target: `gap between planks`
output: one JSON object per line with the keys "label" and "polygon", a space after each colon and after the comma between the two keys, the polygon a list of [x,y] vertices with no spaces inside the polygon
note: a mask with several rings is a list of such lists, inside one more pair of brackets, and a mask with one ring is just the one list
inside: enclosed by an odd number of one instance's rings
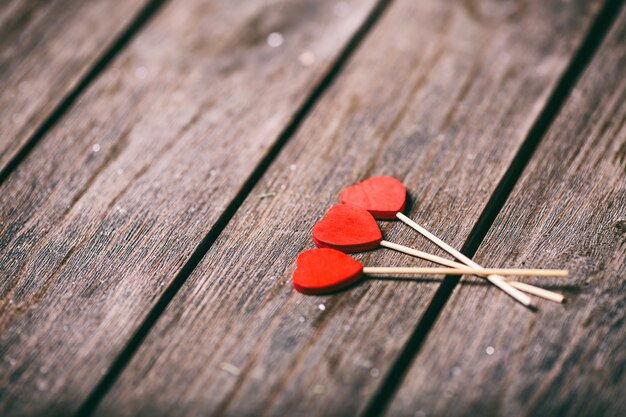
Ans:
{"label": "gap between planks", "polygon": [[[623,0],[609,0],[594,20],[584,39],[553,90],[547,102],[530,129],[528,134],[504,175],[493,192],[485,208],[476,222],[460,251],[471,259],[475,254],[512,191],[537,147],[560,111],[580,77],[584,73],[593,57],[615,21],[623,5]],[[363,413],[362,417],[377,417],[383,415],[403,380],[408,369],[420,350],[429,333],[460,281],[461,275],[445,277],[398,357]]]}
{"label": "gap between planks", "polygon": [[79,81],[41,123],[0,172],[0,186],[29,154],[46,134],[71,108],[77,100],[108,66],[115,58],[149,22],[168,0],[150,0],[131,21],[128,27],[124,29],[105,51],[102,55]]}
{"label": "gap between planks", "polygon": [[[145,319],[116,357],[107,371],[78,410],[75,416],[80,417],[91,416],[94,411],[116,381],[157,321],[176,294],[226,227],[244,201],[281,151],[284,146],[295,133],[324,93],[332,84],[351,57],[394,0],[379,0],[365,20],[350,39],[328,71],[322,78],[302,105],[294,114],[291,120],[247,179],[241,188],[216,222],[214,226],[205,236],[201,242],[149,312]],[[157,10],[166,0],[155,0],[159,3]],[[0,175],[0,184],[5,179]],[[149,16],[154,15],[155,10]]]}

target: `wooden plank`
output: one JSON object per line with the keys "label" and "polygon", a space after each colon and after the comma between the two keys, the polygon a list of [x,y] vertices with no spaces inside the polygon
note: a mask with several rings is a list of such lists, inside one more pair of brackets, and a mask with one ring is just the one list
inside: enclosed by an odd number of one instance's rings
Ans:
{"label": "wooden plank", "polygon": [[9,162],[20,150],[43,122],[84,77],[123,31],[129,26],[139,12],[148,2],[144,0],[91,1],[69,0],[46,2],[27,0],[7,0],[0,2],[0,123],[2,127],[0,138],[0,173],[4,170]]}
{"label": "wooden plank", "polygon": [[626,407],[626,351],[626,327],[622,312],[625,301],[626,199],[626,78],[626,9],[621,16],[538,149],[477,254],[477,260],[488,265],[558,267],[569,267],[572,277],[554,288],[569,295],[569,303],[563,306],[544,302],[537,313],[511,308],[510,303],[480,285],[462,285],[458,287],[412,367],[388,412],[389,416],[403,415],[408,409],[419,415],[509,415],[622,416]]}
{"label": "wooden plank", "polygon": [[[42,141],[0,188],[2,267],[0,321],[0,415],[69,414],[79,407],[194,251],[214,225],[308,97],[375,4],[373,0],[352,2],[348,15],[334,11],[334,1],[178,1],[167,5],[76,103],[73,109]],[[272,47],[266,41],[270,33],[282,33],[283,44]]]}
{"label": "wooden plank", "polygon": [[[411,189],[412,213],[454,244],[462,243],[541,109],[599,6],[582,0],[566,6],[533,0],[513,15],[496,7],[497,14],[483,20],[459,1],[395,1],[335,83],[259,183],[166,310],[98,410],[97,415],[256,415],[261,409],[265,415],[355,415],[363,410],[414,328],[439,284],[435,281],[371,281],[332,296],[304,296],[291,289],[291,275],[297,253],[312,246],[310,230],[336,200],[340,189],[365,177],[379,174],[396,175]],[[382,224],[387,239],[432,250],[405,226],[388,221]],[[367,266],[419,264],[399,254],[381,250],[358,256]],[[512,309],[519,308],[506,296],[492,289]],[[275,198],[259,200],[256,196],[275,191]]]}

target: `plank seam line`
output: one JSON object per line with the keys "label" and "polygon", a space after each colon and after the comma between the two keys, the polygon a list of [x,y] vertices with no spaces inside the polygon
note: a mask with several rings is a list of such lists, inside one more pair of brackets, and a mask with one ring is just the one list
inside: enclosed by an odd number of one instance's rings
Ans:
{"label": "plank seam line", "polygon": [[[461,252],[470,258],[474,256],[510,195],[537,147],[556,118],[576,84],[588,66],[599,47],[617,18],[625,0],[609,0],[596,17],[576,52],[563,73],[506,171],[496,187],[462,247]],[[363,412],[361,417],[377,417],[383,415],[400,386],[408,370],[420,351],[427,337],[460,281],[461,276],[446,276],[437,290],[408,340],[378,389],[371,398]]]}
{"label": "plank seam line", "polygon": [[227,226],[244,201],[278,156],[281,150],[294,135],[324,93],[334,82],[348,61],[394,0],[379,0],[343,48],[328,70],[294,114],[239,190],[214,225],[202,240],[148,313],[146,317],[113,361],[109,368],[74,415],[80,417],[92,415],[102,400],[117,380],[169,304]]}
{"label": "plank seam line", "polygon": [[10,175],[30,153],[42,139],[69,110],[78,99],[87,89],[104,71],[109,65],[152,18],[168,0],[151,0],[138,12],[131,22],[116,38],[79,81],[53,109],[5,166],[0,172],[0,186],[4,183]]}

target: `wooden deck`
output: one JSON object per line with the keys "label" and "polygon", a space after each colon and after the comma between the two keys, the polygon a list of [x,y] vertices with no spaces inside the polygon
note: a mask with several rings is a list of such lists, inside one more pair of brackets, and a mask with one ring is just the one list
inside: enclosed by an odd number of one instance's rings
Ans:
{"label": "wooden deck", "polygon": [[[59,0],[55,2],[8,0],[0,5],[0,416],[545,416],[626,416],[626,8],[621,0],[457,0],[238,0]],[[309,232],[345,187],[373,175],[395,175],[410,189],[408,214],[485,266],[567,268],[571,277],[547,286],[568,296],[565,306],[538,300],[536,312],[519,306],[501,292],[473,278],[370,280],[331,296],[305,296],[291,289],[296,254],[313,246]],[[441,255],[441,251],[396,221],[380,223],[387,239]],[[367,265],[429,265],[383,249],[357,255]]]}

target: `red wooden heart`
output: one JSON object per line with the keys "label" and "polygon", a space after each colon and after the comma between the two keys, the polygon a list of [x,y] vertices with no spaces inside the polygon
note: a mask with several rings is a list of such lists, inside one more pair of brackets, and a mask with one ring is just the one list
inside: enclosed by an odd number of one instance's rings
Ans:
{"label": "red wooden heart", "polygon": [[319,247],[334,248],[348,253],[364,251],[374,249],[378,247],[382,238],[382,234],[373,216],[366,210],[351,205],[343,204],[332,207],[324,218],[314,226],[312,234],[314,243]]}
{"label": "red wooden heart", "polygon": [[298,291],[307,294],[321,294],[336,291],[352,284],[358,280],[363,274],[363,265],[349,256],[335,249],[322,248],[309,250],[300,254],[297,259],[297,267],[293,274],[292,281],[294,288]]}
{"label": "red wooden heart", "polygon": [[379,176],[370,178],[362,182],[344,189],[340,194],[341,203],[354,205],[369,211],[376,219],[392,219],[396,218],[396,213],[404,211],[406,201],[406,189],[402,183],[395,178],[386,176]]}

